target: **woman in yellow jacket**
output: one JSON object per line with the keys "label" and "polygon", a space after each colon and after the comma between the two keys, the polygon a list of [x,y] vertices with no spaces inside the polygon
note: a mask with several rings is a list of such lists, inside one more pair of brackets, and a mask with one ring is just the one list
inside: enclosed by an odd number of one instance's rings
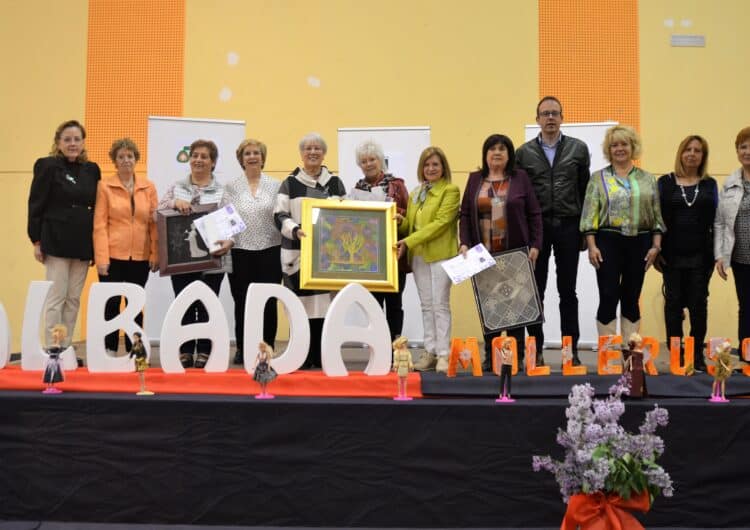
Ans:
{"label": "woman in yellow jacket", "polygon": [[[154,272],[158,267],[157,233],[153,215],[157,205],[157,193],[153,182],[144,177],[135,177],[135,166],[140,157],[138,147],[130,138],[115,140],[108,154],[116,167],[116,174],[99,182],[94,217],[93,239],[94,243],[94,258],[100,282],[127,282],[145,286],[150,268]],[[113,319],[120,311],[120,298],[111,298],[105,306],[105,319]],[[118,349],[119,333],[114,331],[105,338],[105,347],[110,355],[115,355]],[[131,343],[126,335],[126,350],[130,353]],[[141,327],[144,318],[140,313],[136,320]]]}
{"label": "woman in yellow jacket", "polygon": [[434,369],[438,372],[447,372],[451,333],[450,293],[451,281],[442,266],[442,262],[457,255],[458,244],[457,235],[457,223],[460,199],[459,187],[451,183],[451,171],[444,153],[439,147],[428,147],[421,154],[418,166],[418,178],[421,183],[410,195],[405,218],[399,217],[399,230],[398,253],[400,258],[407,251],[422,307],[425,351],[415,365],[415,369],[422,371]]}

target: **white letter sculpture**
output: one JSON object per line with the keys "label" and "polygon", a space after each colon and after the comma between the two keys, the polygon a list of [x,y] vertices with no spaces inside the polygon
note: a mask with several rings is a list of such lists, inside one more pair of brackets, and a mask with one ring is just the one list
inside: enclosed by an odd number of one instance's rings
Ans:
{"label": "white letter sculpture", "polygon": [[[89,372],[132,372],[135,368],[135,360],[127,355],[116,357],[106,354],[104,338],[108,334],[123,329],[132,341],[134,332],[140,332],[147,355],[150,359],[150,343],[143,330],[135,321],[136,316],[141,312],[145,305],[145,290],[137,284],[120,282],[111,283],[93,283],[90,288],[87,315],[87,365]],[[105,306],[110,297],[122,297],[127,298],[127,304],[122,312],[110,320],[104,320]]]}
{"label": "white letter sculpture", "polygon": [[261,283],[251,283],[248,288],[245,307],[245,320],[244,343],[245,350],[243,354],[245,370],[253,375],[258,343],[262,340],[263,314],[267,300],[274,297],[282,302],[290,327],[289,342],[285,351],[270,362],[277,374],[285,374],[293,372],[299,369],[307,358],[310,342],[310,331],[308,318],[304,306],[298,297],[290,290],[282,285]]}
{"label": "white letter sculpture", "polygon": [[[199,339],[210,339],[212,343],[210,357],[204,368],[205,372],[225,372],[229,366],[229,332],[227,319],[220,301],[216,294],[204,283],[200,281],[195,281],[189,285],[178,295],[170,306],[164,318],[160,340],[160,360],[162,368],[165,373],[184,373],[185,369],[179,361],[179,348],[181,344],[187,341]],[[196,301],[200,301],[206,308],[208,315],[208,322],[196,323],[181,325],[183,316],[191,304]]]}
{"label": "white letter sculpture", "polygon": [[[53,283],[52,281],[31,281],[27,295],[22,329],[21,366],[23,370],[43,370],[48,356],[40,340],[39,332],[41,316],[48,293]],[[61,355],[64,371],[77,370],[77,362],[74,350],[72,346],[65,349]],[[74,330],[67,330],[69,337],[73,334]]]}
{"label": "white letter sculpture", "polygon": [[[328,308],[322,331],[321,359],[323,372],[330,376],[344,376],[348,375],[341,353],[341,345],[346,342],[364,342],[370,346],[370,356],[368,364],[364,370],[367,375],[386,375],[390,372],[392,356],[390,333],[384,312],[373,296],[362,285],[353,283],[348,285],[338,293]],[[353,304],[359,305],[367,316],[368,322],[367,327],[346,325],[346,315]]]}

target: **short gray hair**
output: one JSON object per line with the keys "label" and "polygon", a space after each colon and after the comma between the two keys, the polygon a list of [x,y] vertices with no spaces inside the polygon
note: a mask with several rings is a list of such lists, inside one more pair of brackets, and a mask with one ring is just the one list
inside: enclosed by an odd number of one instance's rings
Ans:
{"label": "short gray hair", "polygon": [[360,161],[363,156],[373,155],[381,162],[381,166],[385,171],[385,156],[381,145],[371,139],[363,142],[356,147],[355,154],[357,164],[361,167]]}
{"label": "short gray hair", "polygon": [[299,149],[301,153],[307,143],[316,143],[320,145],[325,153],[327,153],[327,145],[324,139],[319,133],[315,132],[311,132],[302,137],[299,143]]}

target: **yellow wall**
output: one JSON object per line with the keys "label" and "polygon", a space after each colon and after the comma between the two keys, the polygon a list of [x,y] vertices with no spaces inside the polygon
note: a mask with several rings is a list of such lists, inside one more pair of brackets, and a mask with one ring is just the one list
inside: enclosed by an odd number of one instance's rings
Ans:
{"label": "yellow wall", "polygon": [[[750,116],[746,110],[747,95],[750,76],[742,50],[746,48],[745,36],[750,20],[750,12],[746,0],[725,0],[721,2],[706,0],[661,0],[640,2],[641,68],[641,129],[644,146],[642,166],[658,175],[673,169],[676,150],[680,141],[689,134],[700,134],[706,138],[710,146],[709,171],[721,184],[728,173],[739,166],[734,147],[735,134],[743,127],[750,125]],[[708,333],[713,336],[725,336],[735,339],[737,335],[737,304],[733,281],[724,282],[714,273],[710,287]],[[662,338],[664,332],[660,275],[654,271],[647,275],[642,301],[645,332]],[[671,34],[697,34],[706,36],[705,48],[672,48],[669,43]],[[671,19],[674,24],[672,28],[665,26],[665,21]]]}
{"label": "yellow wall", "polygon": [[61,2],[54,0],[36,0],[32,2],[11,1],[0,18],[0,43],[5,51],[3,55],[4,80],[0,85],[0,123],[5,124],[0,130],[0,188],[2,192],[3,216],[10,225],[3,238],[2,267],[0,274],[0,301],[8,311],[13,339],[12,351],[19,351],[22,320],[27,288],[30,281],[44,278],[44,268],[34,260],[31,245],[26,235],[27,200],[34,160],[49,153],[56,125],[68,119],[84,120],[86,68],[87,20],[88,3],[84,0]]}
{"label": "yellow wall", "polygon": [[[445,148],[459,185],[463,186],[467,173],[479,164],[481,142],[490,132],[507,132],[518,144],[523,138],[523,125],[533,121],[538,92],[538,17],[536,1],[473,0],[450,6],[430,0],[384,0],[376,5],[348,0],[293,1],[187,0],[184,116],[246,119],[249,134],[263,139],[269,146],[268,171],[281,178],[298,163],[297,140],[305,133],[316,129],[330,141],[329,166],[337,169],[336,134],[337,127],[389,125],[431,125],[433,142]],[[748,124],[743,95],[750,83],[750,75],[740,58],[750,17],[745,0],[661,0],[640,2],[640,33],[641,125],[644,141],[643,167],[659,174],[670,169],[679,140],[693,131],[706,136],[712,147],[710,170],[721,179],[737,165],[732,142],[738,129]],[[13,80],[0,86],[0,119],[6,126],[0,132],[0,180],[10,226],[4,244],[3,272],[0,276],[0,299],[10,314],[14,352],[19,349],[23,306],[29,281],[43,278],[43,268],[34,262],[25,233],[27,193],[34,159],[47,153],[55,125],[68,118],[84,119],[86,71],[87,1],[75,0],[62,4],[52,0],[13,3],[0,19],[0,41],[7,51],[3,63]],[[713,278],[709,328],[713,335],[736,336],[736,302],[733,285]],[[453,291],[454,335],[478,335],[479,328],[469,285],[462,285]],[[649,272],[643,297],[644,332],[662,336],[660,276]],[[669,47],[670,32],[705,34],[706,48],[677,49]],[[220,101],[219,94],[225,86],[234,94],[229,101]],[[229,51],[238,54],[239,61],[235,67],[226,62]],[[308,85],[308,76],[321,80],[318,88]],[[665,18],[675,20],[674,30],[664,26]],[[684,18],[693,21],[688,29],[679,25]]]}
{"label": "yellow wall", "polygon": [[[517,142],[523,141],[523,124],[533,123],[537,96],[537,4],[521,1],[518,9],[509,9],[506,3],[489,0],[473,1],[448,9],[432,0],[386,0],[373,4],[348,0],[302,1],[249,4],[241,0],[212,2],[188,0],[187,11],[184,112],[186,116],[246,119],[248,135],[263,139],[269,146],[267,170],[280,179],[299,163],[298,138],[312,130],[320,132],[329,143],[327,165],[337,170],[337,127],[431,125],[433,143],[444,147],[458,184],[463,188],[468,173],[480,164],[482,141],[492,132],[505,132]],[[481,335],[469,282],[453,290],[454,335]],[[234,96],[227,102],[220,101],[219,92],[227,86]],[[227,55],[232,51],[240,57],[236,66],[228,66]],[[319,89],[308,85],[310,75],[320,80]],[[464,10],[467,16],[457,17],[457,10]]]}

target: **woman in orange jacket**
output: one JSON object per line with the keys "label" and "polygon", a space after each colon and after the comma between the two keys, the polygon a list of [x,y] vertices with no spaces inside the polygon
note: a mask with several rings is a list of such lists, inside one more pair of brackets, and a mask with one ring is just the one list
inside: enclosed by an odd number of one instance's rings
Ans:
{"label": "woman in orange jacket", "polygon": [[[97,199],[94,216],[94,257],[100,282],[127,282],[145,286],[149,270],[156,271],[158,266],[157,233],[154,218],[157,202],[157,193],[153,182],[144,177],[136,178],[135,166],[140,157],[138,147],[130,138],[125,138],[114,141],[108,155],[116,166],[116,175],[100,180],[97,191]],[[111,298],[105,306],[105,319],[113,319],[119,312],[120,298]],[[108,354],[115,355],[118,348],[119,332],[113,332],[104,339]],[[136,319],[138,325],[143,326],[143,317],[140,313]],[[126,335],[126,351],[130,351],[132,344]]]}

